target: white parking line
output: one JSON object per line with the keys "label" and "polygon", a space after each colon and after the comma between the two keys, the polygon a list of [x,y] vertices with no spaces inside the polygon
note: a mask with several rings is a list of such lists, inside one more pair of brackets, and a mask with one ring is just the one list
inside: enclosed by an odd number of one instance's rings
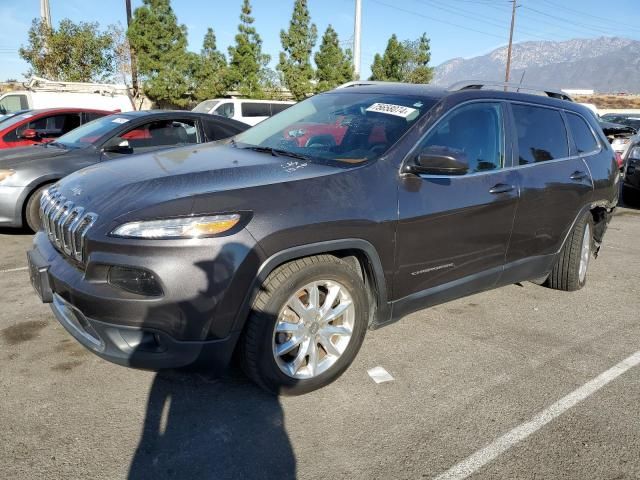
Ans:
{"label": "white parking line", "polygon": [[583,400],[587,398],[630,369],[640,364],[640,350],[558,401],[538,414],[529,421],[513,429],[442,474],[437,476],[435,480],[460,480],[468,477],[509,449],[535,432]]}
{"label": "white parking line", "polygon": [[28,270],[28,267],[20,267],[16,268],[0,270],[0,273],[8,273],[22,271]]}

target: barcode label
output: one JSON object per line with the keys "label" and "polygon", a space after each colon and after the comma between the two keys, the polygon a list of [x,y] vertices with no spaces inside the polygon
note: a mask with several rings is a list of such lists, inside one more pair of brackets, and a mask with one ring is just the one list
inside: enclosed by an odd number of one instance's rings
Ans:
{"label": "barcode label", "polygon": [[382,103],[375,103],[366,109],[366,111],[371,112],[383,113],[387,114],[401,117],[406,118],[413,113],[416,112],[416,109],[409,107],[398,105]]}

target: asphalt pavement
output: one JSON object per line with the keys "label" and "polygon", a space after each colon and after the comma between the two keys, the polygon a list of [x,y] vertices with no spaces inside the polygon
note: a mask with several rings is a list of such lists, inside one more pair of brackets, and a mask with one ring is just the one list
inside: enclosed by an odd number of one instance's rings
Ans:
{"label": "asphalt pavement", "polygon": [[[195,373],[138,371],[109,364],[81,348],[57,322],[47,306],[40,304],[29,286],[25,255],[32,238],[26,233],[0,230],[0,477],[9,479],[232,478],[368,479],[469,478],[486,479],[640,479],[640,366],[632,362],[640,347],[640,210],[620,208],[612,221],[599,258],[591,263],[587,285],[579,292],[565,293],[526,283],[483,293],[418,312],[389,327],[368,333],[358,358],[335,384],[302,397],[278,398],[267,395],[234,370],[221,380]],[[377,385],[366,371],[381,365],[395,380]]]}

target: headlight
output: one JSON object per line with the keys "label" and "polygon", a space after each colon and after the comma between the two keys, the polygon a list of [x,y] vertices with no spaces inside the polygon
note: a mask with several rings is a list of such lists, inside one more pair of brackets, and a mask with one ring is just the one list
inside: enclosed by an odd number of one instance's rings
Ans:
{"label": "headlight", "polygon": [[4,181],[6,179],[14,174],[15,174],[15,170],[9,169],[0,169],[0,182]]}
{"label": "headlight", "polygon": [[112,236],[127,238],[162,239],[193,238],[206,237],[222,233],[231,229],[240,221],[240,214],[230,214],[228,215],[220,215],[176,218],[170,219],[132,222],[121,225],[111,232]]}

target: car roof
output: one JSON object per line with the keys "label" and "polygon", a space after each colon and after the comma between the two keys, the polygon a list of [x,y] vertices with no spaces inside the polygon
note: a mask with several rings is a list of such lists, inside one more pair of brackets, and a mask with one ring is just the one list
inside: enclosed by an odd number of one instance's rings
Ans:
{"label": "car roof", "polygon": [[78,108],[61,107],[57,108],[34,109],[28,110],[22,113],[28,113],[33,116],[54,113],[72,113],[93,112],[98,113],[111,114],[115,112],[112,110],[107,110],[87,108]]}
{"label": "car roof", "polygon": [[449,96],[458,96],[461,101],[476,99],[499,99],[535,103],[559,108],[563,108],[584,114],[587,108],[572,101],[552,97],[542,94],[535,94],[516,91],[506,91],[501,88],[472,88],[452,89],[422,84],[414,84],[390,82],[371,82],[363,81],[362,83],[356,82],[351,82],[330,92],[335,93],[356,93],[401,95],[425,97],[436,101]]}

